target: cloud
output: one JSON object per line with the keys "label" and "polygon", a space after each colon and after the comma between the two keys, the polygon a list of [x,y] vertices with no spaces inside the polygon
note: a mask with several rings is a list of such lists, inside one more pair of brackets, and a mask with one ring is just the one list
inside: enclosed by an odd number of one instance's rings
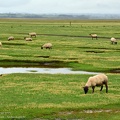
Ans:
{"label": "cloud", "polygon": [[32,5],[31,5],[29,10],[34,10],[31,12],[38,13],[95,13],[99,12],[101,13],[106,12],[107,14],[107,12],[111,13],[112,12],[119,11],[119,5],[120,1],[116,0],[33,0],[31,1]]}
{"label": "cloud", "polygon": [[39,14],[44,13],[76,13],[80,14],[78,13],[119,13],[120,11],[119,7],[120,1],[118,0],[0,0],[0,12],[11,12],[28,13],[35,13]]}
{"label": "cloud", "polygon": [[5,7],[11,7],[24,5],[30,2],[32,0],[0,0],[0,7],[4,8]]}

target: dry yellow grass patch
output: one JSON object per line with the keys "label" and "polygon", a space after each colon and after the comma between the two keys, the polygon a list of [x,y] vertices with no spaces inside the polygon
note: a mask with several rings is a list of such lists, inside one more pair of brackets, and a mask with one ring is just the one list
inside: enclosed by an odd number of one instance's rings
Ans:
{"label": "dry yellow grass patch", "polygon": [[68,102],[64,102],[60,104],[50,103],[39,104],[32,102],[34,103],[30,103],[28,104],[23,106],[19,106],[19,108],[25,109],[28,108],[26,109],[31,108],[80,108],[91,107],[95,107],[99,105],[106,105],[109,103],[105,102],[107,103],[100,102],[98,103],[90,102],[86,104],[87,103],[80,103]]}
{"label": "dry yellow grass patch", "polygon": [[47,91],[53,94],[71,94],[72,92],[69,88],[69,87],[60,83],[56,83],[58,82],[54,83],[49,87],[48,87]]}
{"label": "dry yellow grass patch", "polygon": [[11,82],[5,82],[3,88],[9,88],[18,86],[22,85],[22,84]]}
{"label": "dry yellow grass patch", "polygon": [[59,86],[60,87],[54,86],[54,88],[52,88],[48,89],[48,93],[49,91],[50,93],[58,95],[59,94],[73,94],[72,90],[65,88],[67,87]]}

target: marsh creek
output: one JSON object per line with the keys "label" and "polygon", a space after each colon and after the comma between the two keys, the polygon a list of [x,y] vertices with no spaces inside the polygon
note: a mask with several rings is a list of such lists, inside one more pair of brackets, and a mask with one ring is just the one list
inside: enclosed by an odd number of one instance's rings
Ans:
{"label": "marsh creek", "polygon": [[20,73],[34,73],[49,74],[99,74],[97,72],[93,72],[81,71],[74,71],[70,68],[41,68],[27,67],[8,67],[10,68],[6,67],[0,67],[0,74],[5,74]]}

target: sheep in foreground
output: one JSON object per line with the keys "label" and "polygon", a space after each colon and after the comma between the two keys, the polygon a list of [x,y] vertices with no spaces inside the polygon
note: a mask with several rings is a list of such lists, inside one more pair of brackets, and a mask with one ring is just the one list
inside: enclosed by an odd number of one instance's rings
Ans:
{"label": "sheep in foreground", "polygon": [[25,37],[23,38],[27,41],[32,41],[32,38]]}
{"label": "sheep in foreground", "polygon": [[91,39],[96,38],[97,40],[97,34],[88,34],[93,38]]}
{"label": "sheep in foreground", "polygon": [[2,47],[2,42],[0,42],[0,47]]}
{"label": "sheep in foreground", "polygon": [[111,40],[111,44],[117,44],[117,40],[113,37],[109,40]]}
{"label": "sheep in foreground", "polygon": [[41,46],[41,49],[45,48],[48,49],[52,49],[52,44],[50,43],[45,43],[45,44]]}
{"label": "sheep in foreground", "polygon": [[30,37],[34,37],[32,36],[36,37],[38,35],[34,32],[30,32],[32,33],[29,33]]}
{"label": "sheep in foreground", "polygon": [[103,86],[104,84],[106,88],[106,94],[108,91],[108,77],[104,74],[99,74],[92,77],[89,77],[89,78],[85,86],[84,88],[83,86],[85,94],[88,92],[88,88],[91,87],[92,87],[93,92],[92,90],[93,94],[94,92],[95,86],[101,86],[100,92],[101,90],[102,92]]}
{"label": "sheep in foreground", "polygon": [[15,37],[11,36],[9,38],[8,36],[8,41],[13,40],[15,39],[13,38]]}

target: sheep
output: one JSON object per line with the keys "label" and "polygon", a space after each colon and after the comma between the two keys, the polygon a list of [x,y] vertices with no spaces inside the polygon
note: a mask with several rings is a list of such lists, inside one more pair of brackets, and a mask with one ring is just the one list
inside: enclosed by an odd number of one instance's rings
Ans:
{"label": "sheep", "polygon": [[48,49],[52,49],[52,44],[50,43],[45,43],[45,44],[41,46],[41,49],[45,48]]}
{"label": "sheep", "polygon": [[97,39],[97,34],[88,34],[92,37],[92,41],[94,37],[95,38]]}
{"label": "sheep", "polygon": [[0,42],[0,47],[2,47],[2,42]]}
{"label": "sheep", "polygon": [[11,36],[9,37],[8,38],[8,42],[10,40],[14,40],[14,38],[15,37]]}
{"label": "sheep", "polygon": [[117,44],[117,40],[113,37],[109,40],[111,40],[111,44]]}
{"label": "sheep", "polygon": [[32,36],[36,37],[37,34],[34,32],[27,34],[31,36],[29,37],[34,37]]}
{"label": "sheep", "polygon": [[27,41],[32,41],[32,38],[26,37],[23,38]]}
{"label": "sheep", "polygon": [[92,77],[89,77],[89,78],[85,86],[86,87],[83,87],[85,94],[88,92],[88,88],[91,87],[92,87],[92,93],[94,93],[95,86],[101,86],[100,92],[101,90],[102,92],[103,86],[104,83],[106,88],[106,93],[108,93],[108,77],[104,74],[99,74]]}

